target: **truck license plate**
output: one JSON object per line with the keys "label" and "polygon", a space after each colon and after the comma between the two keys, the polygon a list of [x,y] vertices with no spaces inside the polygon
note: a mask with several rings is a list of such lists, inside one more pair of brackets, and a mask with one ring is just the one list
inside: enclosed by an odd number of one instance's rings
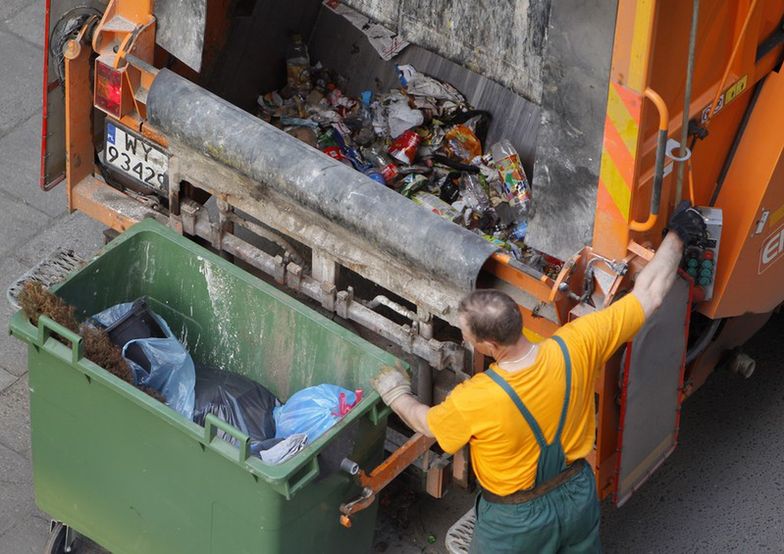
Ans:
{"label": "truck license plate", "polygon": [[109,165],[143,185],[164,193],[168,191],[168,168],[169,160],[168,156],[161,148],[123,127],[107,120],[105,138],[105,160]]}

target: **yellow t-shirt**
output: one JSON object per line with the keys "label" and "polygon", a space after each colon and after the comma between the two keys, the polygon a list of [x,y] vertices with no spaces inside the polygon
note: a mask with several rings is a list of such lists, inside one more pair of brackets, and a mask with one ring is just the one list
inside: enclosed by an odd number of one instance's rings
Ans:
{"label": "yellow t-shirt", "polygon": [[[534,486],[540,449],[529,426],[507,393],[487,375],[480,373],[456,387],[442,403],[430,409],[427,416],[428,425],[442,449],[451,454],[470,442],[472,465],[482,488],[498,495],[505,495]],[[600,368],[624,342],[628,342],[644,323],[644,311],[635,296],[629,294],[608,308],[582,317],[562,327],[556,334],[564,340],[571,357],[572,369],[571,397],[561,441],[568,463],[586,457],[593,447],[595,438],[595,379]],[[560,347],[553,339],[542,342],[535,360],[531,366],[521,371],[510,373],[493,364],[492,368],[513,387],[538,423],[549,445],[554,439],[565,396],[565,363]]]}

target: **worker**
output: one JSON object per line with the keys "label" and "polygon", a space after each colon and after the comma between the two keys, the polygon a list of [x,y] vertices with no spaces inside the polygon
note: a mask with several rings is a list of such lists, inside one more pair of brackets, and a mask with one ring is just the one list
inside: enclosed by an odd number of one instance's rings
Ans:
{"label": "worker", "polygon": [[455,387],[442,404],[432,407],[422,404],[412,395],[409,376],[399,368],[385,368],[372,383],[383,399],[413,430],[435,439],[445,452],[453,453],[470,443],[472,465],[481,488],[475,507],[477,520],[471,547],[471,554],[512,553],[591,553],[601,551],[599,532],[600,512],[593,470],[585,460],[595,442],[594,382],[599,370],[620,346],[630,340],[660,305],[675,281],[685,245],[701,243],[707,235],[702,214],[685,203],[677,208],[668,225],[668,232],[655,255],[637,277],[631,292],[610,306],[562,326],[551,340],[532,343],[522,334],[522,320],[517,304],[506,294],[493,290],[478,290],[465,297],[459,305],[459,321],[465,342],[474,350],[495,360],[488,370]]}

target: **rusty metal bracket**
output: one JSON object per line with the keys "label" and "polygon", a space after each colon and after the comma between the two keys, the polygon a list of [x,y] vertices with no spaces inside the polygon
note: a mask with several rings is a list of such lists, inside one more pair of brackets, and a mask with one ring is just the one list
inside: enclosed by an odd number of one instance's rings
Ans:
{"label": "rusty metal bracket", "polygon": [[369,474],[361,470],[358,474],[358,479],[362,489],[360,496],[340,506],[340,522],[344,527],[351,528],[351,517],[357,513],[371,506],[377,494],[418,458],[428,451],[435,441],[433,438],[417,433],[393,453]]}

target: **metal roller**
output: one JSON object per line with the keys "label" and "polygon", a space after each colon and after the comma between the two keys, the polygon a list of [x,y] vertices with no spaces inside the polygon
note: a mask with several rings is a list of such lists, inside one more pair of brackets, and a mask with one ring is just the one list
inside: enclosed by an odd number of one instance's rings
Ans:
{"label": "metal roller", "polygon": [[478,235],[422,209],[406,198],[374,181],[172,72],[164,69],[160,71],[149,92],[147,105],[149,122],[168,136],[248,176],[259,183],[284,193],[309,210],[321,214],[355,233],[357,238],[431,273],[433,277],[451,283],[465,291],[473,290],[480,270],[485,262],[497,249]]}

